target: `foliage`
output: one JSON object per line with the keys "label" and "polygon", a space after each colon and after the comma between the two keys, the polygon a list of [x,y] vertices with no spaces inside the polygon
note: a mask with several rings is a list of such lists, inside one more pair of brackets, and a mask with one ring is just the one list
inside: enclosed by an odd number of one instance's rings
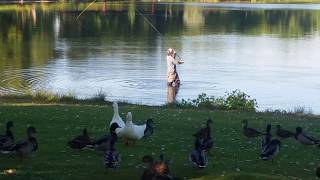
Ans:
{"label": "foliage", "polygon": [[15,94],[0,96],[0,99],[2,103],[28,103],[49,104],[96,104],[100,105],[107,104],[111,104],[111,102],[105,100],[106,98],[106,94],[100,90],[95,96],[87,98],[78,98],[75,96],[71,94],[59,94],[48,92],[40,91],[32,92],[25,94]]}
{"label": "foliage", "polygon": [[197,99],[187,99],[189,100],[182,99],[181,103],[177,103],[177,106],[182,107],[195,107],[211,109],[230,110],[251,110],[255,111],[257,107],[257,103],[255,99],[251,98],[250,96],[243,92],[237,89],[229,93],[227,92],[225,96],[216,98],[213,96],[207,96],[207,94],[203,93],[198,96]]}

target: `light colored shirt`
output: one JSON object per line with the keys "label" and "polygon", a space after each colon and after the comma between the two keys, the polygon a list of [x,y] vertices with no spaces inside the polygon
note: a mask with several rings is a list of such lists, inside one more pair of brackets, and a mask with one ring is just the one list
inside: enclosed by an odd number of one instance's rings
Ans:
{"label": "light colored shirt", "polygon": [[167,72],[168,76],[170,74],[176,73],[176,64],[179,64],[179,60],[174,59],[172,56],[167,56]]}

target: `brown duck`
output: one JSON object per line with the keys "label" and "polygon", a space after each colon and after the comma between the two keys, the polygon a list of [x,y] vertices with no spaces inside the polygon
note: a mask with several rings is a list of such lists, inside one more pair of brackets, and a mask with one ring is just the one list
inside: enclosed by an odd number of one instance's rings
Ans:
{"label": "brown duck", "polygon": [[264,135],[264,133],[262,133],[252,128],[249,128],[248,125],[248,121],[246,120],[244,120],[242,121],[243,125],[243,134],[248,138],[253,138],[258,137]]}
{"label": "brown duck", "polygon": [[281,139],[285,139],[290,137],[294,137],[295,133],[291,132],[287,130],[283,129],[282,128],[280,125],[277,125],[277,130],[276,132],[277,136],[281,138]]}

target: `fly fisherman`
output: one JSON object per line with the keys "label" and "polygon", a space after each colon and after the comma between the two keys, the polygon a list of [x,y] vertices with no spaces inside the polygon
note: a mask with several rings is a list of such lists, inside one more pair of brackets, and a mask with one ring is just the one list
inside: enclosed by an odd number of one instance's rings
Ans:
{"label": "fly fisherman", "polygon": [[169,48],[167,51],[167,84],[168,86],[172,86],[174,82],[175,87],[180,85],[180,80],[176,69],[176,65],[179,64],[183,64],[184,62],[184,61],[176,59],[175,60],[176,54],[176,53],[173,48]]}

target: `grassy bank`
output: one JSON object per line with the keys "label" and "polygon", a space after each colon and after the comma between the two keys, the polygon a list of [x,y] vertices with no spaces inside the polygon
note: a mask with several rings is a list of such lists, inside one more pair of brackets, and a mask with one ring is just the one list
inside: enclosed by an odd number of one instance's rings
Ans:
{"label": "grassy bank", "polygon": [[[138,142],[134,147],[126,147],[121,143],[116,145],[122,156],[122,164],[115,170],[105,170],[101,153],[89,150],[76,151],[66,147],[66,142],[76,135],[80,134],[83,128],[87,127],[92,137],[97,137],[105,133],[106,126],[112,117],[112,107],[108,105],[101,106],[85,105],[27,105],[23,106],[9,105],[1,105],[0,110],[0,126],[3,130],[5,121],[12,120],[15,124],[13,131],[17,139],[25,138],[25,130],[28,125],[34,125],[38,130],[39,151],[35,153],[21,163],[17,158],[13,158],[2,155],[0,157],[0,170],[11,168],[17,169],[17,173],[12,177],[1,174],[0,179],[106,179],[110,178],[117,179],[137,179],[142,175],[141,160],[142,156],[148,154],[158,155],[162,152],[168,158],[172,160],[171,171],[173,175],[187,178],[210,179],[214,178],[223,179],[292,179],[296,178],[309,179],[315,179],[315,169],[318,165],[320,160],[318,156],[320,148],[306,147],[298,143],[294,139],[284,140],[281,152],[273,163],[260,161],[258,158],[260,150],[260,139],[248,140],[241,134],[241,120],[247,118],[251,126],[262,130],[267,123],[280,124],[287,129],[294,130],[298,125],[303,127],[314,136],[319,137],[320,117],[303,117],[286,114],[230,111],[218,111],[182,108],[150,107],[131,105],[120,105],[120,113],[124,117],[126,112],[132,111],[134,121],[142,123],[144,119],[151,117],[155,120],[155,133],[150,139]],[[191,134],[201,127],[207,117],[213,118],[214,124],[213,132],[216,143],[213,155],[209,157],[209,166],[203,170],[194,169],[188,165],[187,157],[193,146],[193,139]]]}

